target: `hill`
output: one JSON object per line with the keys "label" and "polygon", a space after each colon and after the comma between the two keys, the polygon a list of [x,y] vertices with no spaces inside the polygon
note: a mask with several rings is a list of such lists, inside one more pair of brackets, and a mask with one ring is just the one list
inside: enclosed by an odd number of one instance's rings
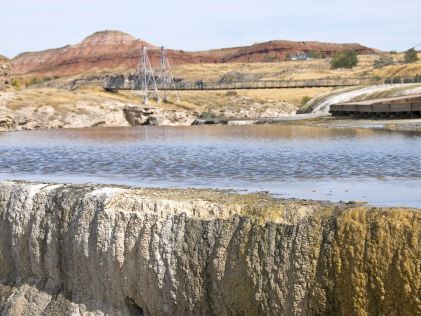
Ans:
{"label": "hill", "polygon": [[[137,39],[130,35],[119,31],[100,31],[89,36],[78,44],[36,52],[28,52],[20,54],[11,60],[14,75],[20,77],[25,76],[56,77],[85,74],[97,71],[120,71],[136,69],[138,63],[140,49],[144,46],[156,49],[151,51],[150,58],[152,63],[157,64],[159,60],[159,47],[140,39]],[[359,54],[375,54],[376,50],[357,44],[339,44],[312,42],[270,41],[249,46],[194,52],[188,52],[181,50],[168,50],[168,56],[172,65],[225,63],[279,61],[285,60],[288,54],[294,54],[313,51],[319,52],[326,56],[330,56],[339,51],[354,49]]]}

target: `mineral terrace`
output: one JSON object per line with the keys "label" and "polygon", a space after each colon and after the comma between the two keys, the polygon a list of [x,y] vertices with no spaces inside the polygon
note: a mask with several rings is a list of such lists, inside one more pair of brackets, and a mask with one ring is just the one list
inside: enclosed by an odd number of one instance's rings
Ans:
{"label": "mineral terrace", "polygon": [[0,315],[11,315],[267,315],[421,315],[421,211],[413,209],[386,209],[350,204],[335,204],[294,200],[278,200],[265,195],[239,195],[221,191],[136,189],[126,187],[5,182],[0,184]]}

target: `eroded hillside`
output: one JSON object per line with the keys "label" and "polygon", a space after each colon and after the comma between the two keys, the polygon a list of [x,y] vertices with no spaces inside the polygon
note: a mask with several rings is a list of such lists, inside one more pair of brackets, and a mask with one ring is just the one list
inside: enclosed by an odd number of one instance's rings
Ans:
{"label": "eroded hillside", "polygon": [[[12,59],[12,67],[16,76],[45,77],[58,77],[91,73],[99,70],[114,71],[135,70],[139,62],[140,49],[144,46],[149,48],[151,62],[155,65],[159,64],[160,53],[159,48],[143,40],[137,39],[128,34],[118,31],[102,31],[93,34],[77,44],[38,52],[25,52]],[[250,46],[194,52],[188,52],[181,50],[168,50],[168,57],[172,65],[215,63],[262,62],[272,60],[281,61],[285,60],[288,54],[315,51],[329,57],[339,51],[354,50],[361,54],[375,54],[376,50],[357,44],[339,44],[311,42],[271,41],[272,42],[258,43]]]}

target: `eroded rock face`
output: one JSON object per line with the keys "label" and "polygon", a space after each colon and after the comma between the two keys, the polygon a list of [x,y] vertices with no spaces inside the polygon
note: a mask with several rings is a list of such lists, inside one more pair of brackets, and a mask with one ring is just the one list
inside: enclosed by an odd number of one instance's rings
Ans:
{"label": "eroded rock face", "polygon": [[0,97],[0,131],[30,130],[35,129],[66,128],[83,128],[104,126],[105,127],[126,127],[130,126],[125,117],[123,111],[125,104],[111,101],[100,104],[95,104],[88,101],[79,101],[74,104],[64,104],[59,107],[47,104],[41,105],[28,103],[26,107],[15,109],[7,108],[7,102],[15,97],[11,92],[8,100],[6,94]]}
{"label": "eroded rock face", "polygon": [[102,127],[124,127],[144,125],[165,125],[170,126],[191,125],[196,118],[195,114],[191,111],[187,111],[177,107],[169,108],[163,103],[162,108],[133,105],[123,100],[113,99],[113,95],[105,96],[75,92],[66,92],[58,90],[33,89],[24,91],[0,92],[0,132],[7,131],[58,128],[79,128]]}
{"label": "eroded rock face", "polygon": [[250,46],[242,47],[235,51],[224,57],[224,62],[264,62],[272,59],[276,61],[283,61],[287,59],[287,55],[313,51],[318,52],[328,57],[338,52],[343,51],[352,50],[357,52],[357,54],[371,54],[376,53],[376,50],[361,45],[356,43],[352,44],[347,44],[327,43],[311,41],[305,42],[299,42],[280,40],[258,43],[257,43]]}
{"label": "eroded rock face", "polygon": [[0,311],[2,315],[238,315],[343,315],[360,314],[383,315],[418,315],[421,311],[420,293],[421,279],[421,213],[417,210],[393,209],[373,209],[323,203],[275,200],[266,196],[250,195],[241,196],[212,191],[135,189],[111,187],[17,183],[0,183]]}
{"label": "eroded rock face", "polygon": [[[65,46],[65,47],[37,52],[31,52],[20,54],[11,61],[15,75],[48,76],[63,76],[83,74],[100,70],[109,70],[136,69],[139,63],[139,58],[142,47],[155,48],[149,52],[149,58],[154,65],[159,64],[160,56],[160,51],[153,45],[142,40],[135,38],[128,34],[117,31],[102,31],[93,34],[78,44]],[[169,51],[168,56],[172,64],[198,63],[205,62],[214,62],[214,58],[205,54],[189,54],[182,51]]]}

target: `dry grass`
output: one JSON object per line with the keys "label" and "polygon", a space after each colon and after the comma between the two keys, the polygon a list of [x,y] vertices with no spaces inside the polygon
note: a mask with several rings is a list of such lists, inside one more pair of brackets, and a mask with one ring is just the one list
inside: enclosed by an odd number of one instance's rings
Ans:
{"label": "dry grass", "polygon": [[125,103],[140,104],[141,100],[138,96],[129,91],[107,92],[101,87],[86,87],[84,88],[80,88],[75,92],[79,95],[83,95],[88,97],[92,97],[109,100]]}
{"label": "dry grass", "polygon": [[63,106],[72,105],[84,101],[92,104],[99,105],[107,101],[115,101],[125,103],[140,104],[141,99],[129,92],[109,93],[98,87],[99,88],[83,88],[76,91],[71,91],[59,89],[48,88],[26,89],[16,92],[16,97],[7,103],[10,109],[17,110],[27,106],[31,106],[47,105],[56,108]]}
{"label": "dry grass", "polygon": [[403,64],[388,66],[381,69],[375,71],[374,73],[375,75],[383,78],[405,76],[411,76],[421,75],[421,62],[416,62],[418,63],[408,64]]}
{"label": "dry grass", "polygon": [[[331,88],[308,88],[304,89],[284,89],[221,91],[182,91],[179,93],[180,97],[180,102],[175,102],[175,97],[171,93],[169,96],[169,102],[163,102],[159,104],[150,98],[149,106],[164,108],[168,110],[185,110],[198,113],[204,112],[210,109],[217,111],[223,108],[234,108],[239,105],[260,103],[263,104],[268,103],[285,102],[299,107],[304,97],[308,98],[312,98],[320,94],[328,92],[332,90]],[[106,92],[101,88],[85,87],[74,91],[70,91],[61,89],[47,88],[25,89],[16,92],[16,97],[7,103],[7,107],[13,110],[19,110],[23,108],[32,106],[37,107],[47,105],[56,109],[68,109],[73,107],[75,111],[80,107],[95,106],[100,107],[107,102],[113,101],[125,104],[132,104],[139,105],[143,103],[141,97],[135,93],[130,91],[121,91],[117,93]],[[86,102],[82,106],[80,102]]]}
{"label": "dry grass", "polygon": [[[292,104],[299,107],[304,97],[308,97],[312,98],[320,94],[332,91],[332,88],[307,88],[303,89],[265,89],[247,90],[193,91],[179,91],[180,102],[175,102],[175,98],[173,94],[169,94],[169,102],[159,104],[155,101],[151,99],[149,105],[154,106],[177,110],[182,109],[199,113],[204,111],[211,107],[215,109],[228,106],[233,102],[233,96],[240,98],[248,98],[250,103],[258,102],[262,103],[269,102],[284,102]],[[142,104],[142,98],[132,92],[121,92],[117,95],[103,91],[91,90],[96,96],[100,96],[108,99],[114,97],[122,102],[128,102],[132,104]]]}
{"label": "dry grass", "polygon": [[399,53],[395,54],[388,55],[391,57],[395,64],[378,69],[373,70],[373,75],[378,77],[385,78],[395,77],[402,76],[414,76],[418,74],[421,75],[421,61],[411,64],[404,64],[404,53]]}
{"label": "dry grass", "polygon": [[67,91],[52,89],[26,89],[16,93],[16,97],[9,102],[8,103],[8,107],[14,110],[17,110],[27,106],[35,106],[45,104],[54,107],[58,107],[63,104],[76,103],[80,99],[76,93]]}
{"label": "dry grass", "polygon": [[269,99],[282,101],[290,103],[299,106],[305,96],[312,98],[320,94],[328,92],[334,90],[331,88],[304,88],[302,89],[281,89],[255,90],[251,90],[239,91],[239,93],[247,96],[265,100]]}
{"label": "dry grass", "polygon": [[183,91],[180,93],[181,103],[184,103],[192,105],[191,111],[202,112],[210,108],[214,109],[214,110],[232,105],[235,106],[235,99],[242,99],[246,98],[250,104],[257,102],[261,103],[272,102],[284,102],[292,104],[298,107],[305,96],[312,98],[322,93],[328,92],[332,90],[331,88],[308,88],[304,89],[280,89],[254,90],[204,91]]}
{"label": "dry grass", "polygon": [[375,55],[361,55],[359,58],[359,65],[351,70],[346,70],[342,69],[334,70],[330,69],[330,60],[326,59],[306,61],[293,61],[270,63],[238,63],[216,64],[194,64],[177,66],[173,68],[174,76],[182,78],[187,81],[193,81],[201,79],[205,81],[219,81],[223,75],[229,72],[234,71],[251,74],[260,75],[262,80],[266,80],[315,79],[327,77],[351,77],[373,75],[373,63],[377,56]]}

